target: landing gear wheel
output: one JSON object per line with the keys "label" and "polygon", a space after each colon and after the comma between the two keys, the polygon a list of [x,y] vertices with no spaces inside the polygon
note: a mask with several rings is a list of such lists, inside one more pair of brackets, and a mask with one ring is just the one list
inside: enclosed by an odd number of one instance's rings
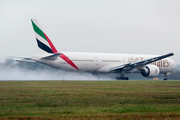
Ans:
{"label": "landing gear wheel", "polygon": [[116,77],[117,80],[129,80],[129,78],[127,77]]}
{"label": "landing gear wheel", "polygon": [[122,80],[122,78],[118,77],[116,77],[116,80]]}

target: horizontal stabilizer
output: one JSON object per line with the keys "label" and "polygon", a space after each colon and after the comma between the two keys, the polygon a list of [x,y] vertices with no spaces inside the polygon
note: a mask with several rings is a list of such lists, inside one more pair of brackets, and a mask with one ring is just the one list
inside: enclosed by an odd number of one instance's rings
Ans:
{"label": "horizontal stabilizer", "polygon": [[42,59],[50,60],[54,60],[58,58],[62,53],[56,53],[52,54],[52,55],[41,58]]}
{"label": "horizontal stabilizer", "polygon": [[35,63],[37,61],[31,60],[17,60],[15,61],[22,62],[28,62]]}

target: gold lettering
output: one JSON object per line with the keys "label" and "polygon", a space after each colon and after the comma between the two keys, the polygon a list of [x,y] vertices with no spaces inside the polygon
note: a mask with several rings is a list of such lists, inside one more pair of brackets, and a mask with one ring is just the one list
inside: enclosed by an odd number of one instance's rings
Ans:
{"label": "gold lettering", "polygon": [[168,60],[163,60],[163,66],[165,67],[169,67],[169,63]]}
{"label": "gold lettering", "polygon": [[134,58],[130,57],[127,59],[133,61],[133,59]]}
{"label": "gold lettering", "polygon": [[159,67],[162,67],[162,60],[159,60],[157,63],[158,68]]}
{"label": "gold lettering", "polygon": [[141,57],[140,56],[140,60],[143,60],[145,58]]}
{"label": "gold lettering", "polygon": [[155,65],[156,65],[156,62],[154,62],[150,64]]}
{"label": "gold lettering", "polygon": [[135,61],[138,61],[139,60],[137,56],[135,59]]}
{"label": "gold lettering", "polygon": [[167,67],[169,67],[169,62],[167,62]]}

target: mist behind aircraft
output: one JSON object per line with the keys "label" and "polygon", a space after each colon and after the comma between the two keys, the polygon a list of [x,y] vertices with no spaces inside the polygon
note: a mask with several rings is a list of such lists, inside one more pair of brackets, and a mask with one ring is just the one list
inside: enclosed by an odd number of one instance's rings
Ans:
{"label": "mist behind aircraft", "polygon": [[102,74],[96,75],[91,74],[93,73],[81,72],[69,71],[61,70],[53,68],[37,63],[31,63],[25,64],[26,63],[22,63],[14,65],[12,64],[2,64],[0,67],[0,79],[1,81],[12,80],[108,80],[113,79],[107,76],[109,75],[100,75]]}

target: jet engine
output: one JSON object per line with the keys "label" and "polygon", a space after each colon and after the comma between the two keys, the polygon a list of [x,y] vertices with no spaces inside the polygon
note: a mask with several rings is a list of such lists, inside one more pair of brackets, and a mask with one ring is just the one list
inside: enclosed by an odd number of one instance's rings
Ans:
{"label": "jet engine", "polygon": [[158,76],[160,72],[159,67],[158,67],[154,65],[148,65],[144,67],[141,71],[142,76],[152,78]]}

